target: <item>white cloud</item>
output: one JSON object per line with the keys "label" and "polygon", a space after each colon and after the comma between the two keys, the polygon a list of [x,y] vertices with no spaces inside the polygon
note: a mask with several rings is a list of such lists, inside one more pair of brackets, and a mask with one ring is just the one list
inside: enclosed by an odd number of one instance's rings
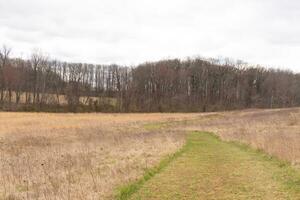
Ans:
{"label": "white cloud", "polygon": [[276,0],[213,0],[209,1],[197,0],[97,0],[76,1],[72,0],[0,0],[0,42],[11,46],[16,55],[28,55],[33,49],[38,48],[48,53],[54,58],[71,61],[102,63],[136,64],[140,62],[170,57],[177,57],[181,58],[198,55],[214,57],[225,56],[237,59],[242,59],[249,62],[274,66],[283,66],[300,72],[300,61],[299,57],[300,43],[300,26],[298,25],[300,17],[300,2],[295,0],[286,1]]}

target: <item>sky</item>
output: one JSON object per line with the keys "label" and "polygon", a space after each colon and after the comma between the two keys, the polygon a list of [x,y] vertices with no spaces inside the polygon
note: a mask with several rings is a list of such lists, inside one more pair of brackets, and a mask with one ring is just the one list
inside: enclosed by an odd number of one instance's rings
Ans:
{"label": "sky", "polygon": [[0,45],[5,45],[11,48],[14,56],[29,58],[31,53],[38,50],[43,52],[51,58],[66,61],[105,64],[114,63],[128,65],[135,65],[142,62],[170,58],[184,58],[197,56],[218,58],[225,57],[242,60],[248,63],[293,70],[300,73],[300,0],[294,0],[196,0],[86,0],[82,1],[76,0],[0,0]]}

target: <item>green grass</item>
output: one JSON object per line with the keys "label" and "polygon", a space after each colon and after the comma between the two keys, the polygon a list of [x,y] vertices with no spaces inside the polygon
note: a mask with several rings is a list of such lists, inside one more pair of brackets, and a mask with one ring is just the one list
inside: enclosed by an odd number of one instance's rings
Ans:
{"label": "green grass", "polygon": [[300,172],[292,167],[287,163],[271,157],[264,153],[252,149],[244,145],[230,142],[221,142],[214,134],[194,132],[188,136],[186,145],[179,152],[168,158],[163,160],[158,167],[146,172],[144,177],[138,181],[123,188],[119,191],[118,199],[144,200],[165,199],[175,200],[188,199],[202,200],[217,199],[271,199],[283,199],[281,200],[291,199],[300,200]]}
{"label": "green grass", "polygon": [[183,126],[190,125],[194,123],[199,123],[199,121],[205,121],[210,119],[219,118],[223,116],[219,114],[211,114],[204,117],[200,116],[199,116],[193,119],[192,119],[172,120],[163,122],[160,122],[148,123],[143,126],[143,128],[149,131],[158,131],[165,128],[169,128],[179,126]]}
{"label": "green grass", "polygon": [[143,126],[143,128],[149,131],[158,131],[165,128],[175,127],[181,125],[186,125],[190,123],[196,122],[204,119],[198,118],[194,118],[196,119],[182,120],[177,120],[162,122],[148,123]]}

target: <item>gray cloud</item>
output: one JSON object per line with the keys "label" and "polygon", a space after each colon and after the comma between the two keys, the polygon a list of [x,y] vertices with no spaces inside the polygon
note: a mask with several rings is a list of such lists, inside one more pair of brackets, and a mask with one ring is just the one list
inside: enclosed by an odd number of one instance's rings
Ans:
{"label": "gray cloud", "polygon": [[258,63],[273,66],[284,66],[300,72],[299,52],[300,48],[300,26],[298,25],[300,17],[300,2],[295,0],[286,1],[278,0],[247,0],[243,1],[237,0],[213,0],[209,1],[199,0],[100,0],[73,1],[69,0],[0,0],[0,42],[11,46],[16,55],[28,55],[35,48],[39,48],[51,55],[51,57],[64,60],[100,63],[107,63],[134,64],[149,60],[156,60],[169,57],[177,57],[184,58],[188,56],[200,55],[211,57],[226,56],[237,59],[242,59],[251,63]]}

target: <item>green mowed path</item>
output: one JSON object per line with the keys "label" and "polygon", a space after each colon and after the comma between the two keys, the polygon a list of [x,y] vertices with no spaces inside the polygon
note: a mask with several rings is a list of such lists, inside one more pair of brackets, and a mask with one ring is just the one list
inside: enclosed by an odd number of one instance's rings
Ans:
{"label": "green mowed path", "polygon": [[284,200],[291,199],[300,200],[300,172],[292,167],[288,164],[269,157],[265,154],[251,149],[245,146],[233,143],[223,142],[211,134],[207,133],[193,132],[188,136],[187,143],[179,155],[166,166],[150,179],[142,184],[139,188],[129,199],[136,200],[161,200],[168,199],[172,200],[193,199],[207,200],[212,199],[226,199],[230,200],[241,199],[247,199],[251,200],[255,199],[272,200],[280,199]]}

